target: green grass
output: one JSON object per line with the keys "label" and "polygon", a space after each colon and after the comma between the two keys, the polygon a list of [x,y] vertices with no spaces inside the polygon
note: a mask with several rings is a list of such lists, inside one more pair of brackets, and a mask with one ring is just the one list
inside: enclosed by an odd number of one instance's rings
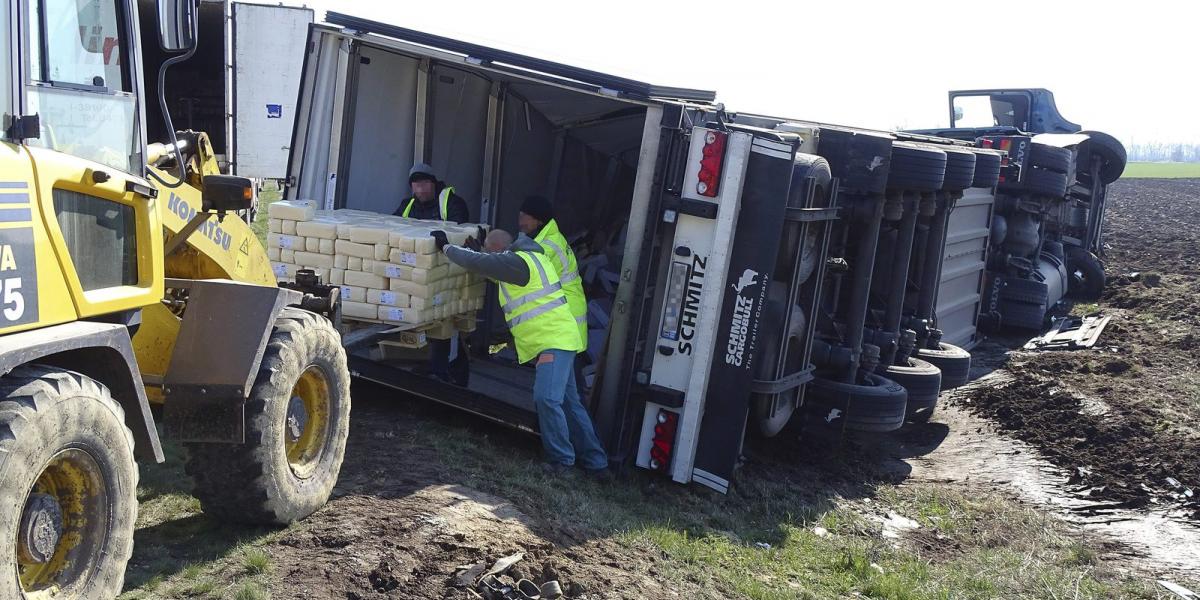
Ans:
{"label": "green grass", "polygon": [[1122,178],[1200,178],[1200,163],[1139,162],[1131,162],[1126,165]]}
{"label": "green grass", "polygon": [[244,557],[243,563],[247,573],[254,575],[267,573],[271,567],[271,561],[270,557],[267,553],[260,549],[255,548],[247,551]]}
{"label": "green grass", "polygon": [[266,246],[266,239],[268,227],[268,206],[272,203],[281,199],[281,190],[274,184],[268,184],[259,192],[259,206],[254,223],[250,226],[264,247]]}

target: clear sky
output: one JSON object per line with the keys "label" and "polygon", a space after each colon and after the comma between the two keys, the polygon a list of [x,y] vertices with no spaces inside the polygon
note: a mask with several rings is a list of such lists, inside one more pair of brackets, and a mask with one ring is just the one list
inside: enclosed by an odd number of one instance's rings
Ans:
{"label": "clear sky", "polygon": [[966,0],[890,1],[846,0],[818,2],[747,0],[669,2],[614,0],[603,2],[539,1],[287,0],[316,8],[318,21],[331,9],[398,25],[666,85],[714,89],[729,109],[883,129],[947,126],[947,90],[989,87],[1045,87],[1053,90],[1062,115],[1088,129],[1104,130],[1125,141],[1200,142],[1200,2],[1193,0],[1123,2],[1058,0],[983,2]]}

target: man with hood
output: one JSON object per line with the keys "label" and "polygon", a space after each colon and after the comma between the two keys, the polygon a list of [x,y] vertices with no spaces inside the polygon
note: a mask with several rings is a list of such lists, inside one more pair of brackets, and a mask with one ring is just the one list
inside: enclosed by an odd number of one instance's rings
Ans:
{"label": "man with hood", "polygon": [[[574,357],[584,346],[561,283],[554,267],[540,245],[522,234],[515,240],[507,231],[495,229],[488,234],[481,251],[449,244],[443,231],[432,232],[438,247],[452,263],[497,282],[499,302],[521,363],[533,361],[535,369],[534,398],[544,452],[545,470],[554,473],[563,472],[577,464],[590,475],[606,479],[608,458],[595,432],[589,415],[582,404],[575,381]],[[471,238],[467,245],[479,248],[478,242]]]}
{"label": "man with hood", "polygon": [[528,196],[521,205],[518,215],[518,229],[541,246],[554,267],[562,284],[571,311],[576,320],[585,349],[588,341],[587,318],[587,301],[581,280],[579,276],[576,258],[569,243],[561,231],[554,215],[553,205],[547,198],[540,196]]}

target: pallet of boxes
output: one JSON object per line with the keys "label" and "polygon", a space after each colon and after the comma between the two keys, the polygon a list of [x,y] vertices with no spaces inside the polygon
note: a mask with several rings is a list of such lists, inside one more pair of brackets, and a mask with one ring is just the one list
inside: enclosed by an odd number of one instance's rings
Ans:
{"label": "pallet of boxes", "polygon": [[446,339],[459,333],[475,331],[475,312],[483,308],[486,280],[453,264],[437,249],[431,231],[443,230],[452,244],[462,245],[467,238],[478,235],[479,225],[420,220],[355,210],[317,210],[315,201],[278,201],[269,206],[268,252],[276,277],[282,281],[293,281],[298,269],[311,269],[324,281],[342,288],[342,317],[348,331],[369,324],[388,324],[388,345],[415,348],[424,346],[427,338]]}

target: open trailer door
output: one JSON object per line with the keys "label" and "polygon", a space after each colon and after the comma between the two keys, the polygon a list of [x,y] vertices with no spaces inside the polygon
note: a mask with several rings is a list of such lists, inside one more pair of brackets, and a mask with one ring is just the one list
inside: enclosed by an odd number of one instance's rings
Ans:
{"label": "open trailer door", "polygon": [[233,83],[227,87],[231,96],[227,105],[232,107],[232,155],[231,173],[257,179],[286,179],[298,92],[309,28],[314,20],[313,9],[278,5],[268,5],[234,2],[232,6],[232,61],[229,72]]}

